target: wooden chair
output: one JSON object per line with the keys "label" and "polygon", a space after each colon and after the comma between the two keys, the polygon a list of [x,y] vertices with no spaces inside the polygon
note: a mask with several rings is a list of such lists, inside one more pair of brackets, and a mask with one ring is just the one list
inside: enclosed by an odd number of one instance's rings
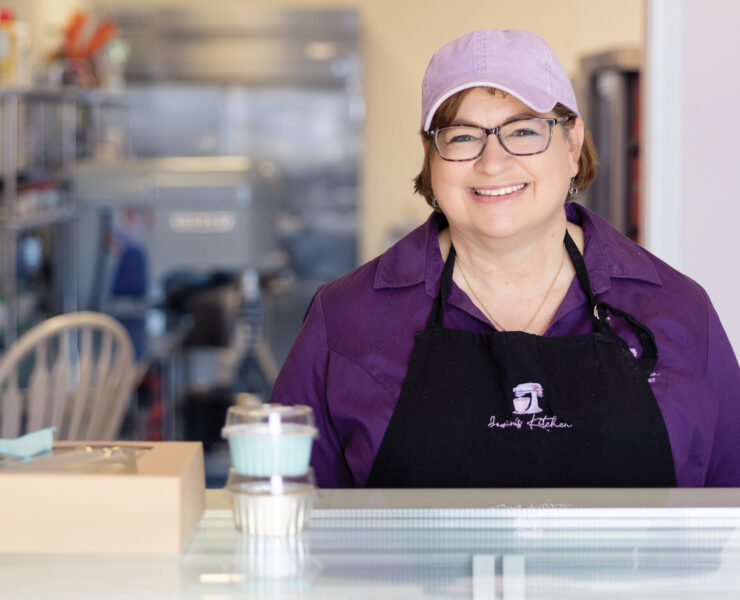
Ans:
{"label": "wooden chair", "polygon": [[0,437],[11,438],[49,426],[56,426],[56,440],[112,440],[118,434],[135,384],[136,372],[132,342],[128,333],[118,321],[108,315],[92,312],[78,312],[55,316],[34,327],[18,339],[0,360]]}

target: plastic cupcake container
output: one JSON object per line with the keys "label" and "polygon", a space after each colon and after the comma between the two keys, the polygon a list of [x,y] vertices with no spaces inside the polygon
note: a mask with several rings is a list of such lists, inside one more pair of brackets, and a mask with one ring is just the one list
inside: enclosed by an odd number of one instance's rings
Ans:
{"label": "plastic cupcake container", "polygon": [[288,406],[273,404],[264,404],[256,406],[231,406],[227,412],[226,423],[221,435],[228,440],[233,469],[239,474],[260,477],[265,477],[273,475],[296,476],[306,473],[309,464],[313,440],[319,432],[314,424],[313,412],[310,407],[302,405]]}
{"label": "plastic cupcake container", "polygon": [[241,475],[232,469],[227,482],[227,488],[232,500],[236,530],[256,536],[286,536],[295,535],[304,530],[308,522],[313,501],[317,493],[313,471],[309,468],[303,476],[291,477],[276,475],[268,477],[256,477]]}
{"label": "plastic cupcake container", "polygon": [[302,535],[290,536],[250,536],[240,536],[235,547],[235,563],[239,572],[251,578],[284,578],[299,577],[309,570],[311,559],[306,542]]}

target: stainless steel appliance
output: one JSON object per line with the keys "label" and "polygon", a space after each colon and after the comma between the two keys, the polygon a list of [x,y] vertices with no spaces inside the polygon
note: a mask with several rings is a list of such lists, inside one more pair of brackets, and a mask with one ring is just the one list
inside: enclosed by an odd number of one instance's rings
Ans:
{"label": "stainless steel appliance", "polygon": [[592,132],[599,159],[599,167],[596,178],[588,192],[586,201],[589,206],[608,220],[623,233],[636,240],[640,239],[641,181],[640,169],[641,107],[640,75],[642,64],[642,51],[634,48],[623,48],[584,57],[581,61],[581,72],[579,79],[581,109]]}
{"label": "stainless steel appliance", "polygon": [[75,172],[74,187],[79,207],[80,235],[78,239],[80,305],[99,309],[114,287],[113,278],[119,267],[118,262],[127,246],[137,245],[144,255],[147,287],[156,300],[165,277],[175,271],[185,269],[244,271],[248,268],[274,270],[284,265],[285,258],[278,245],[275,223],[280,182],[273,166],[246,156],[220,156],[216,157],[176,157],[120,160],[113,163],[83,161]]}

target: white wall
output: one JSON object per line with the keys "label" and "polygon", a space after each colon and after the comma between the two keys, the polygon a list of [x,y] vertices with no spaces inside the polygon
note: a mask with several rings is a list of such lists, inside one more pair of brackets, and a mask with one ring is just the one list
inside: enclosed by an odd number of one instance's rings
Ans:
{"label": "white wall", "polygon": [[[740,215],[738,188],[740,145],[740,69],[736,66],[740,55],[740,36],[736,30],[740,19],[740,3],[735,0],[649,0],[647,21],[647,56],[655,61],[648,65],[647,117],[654,124],[663,122],[646,139],[646,244],[650,250],[702,284],[709,293],[737,353],[740,348],[740,314],[737,309],[740,292],[740,264],[738,246]],[[663,80],[663,88],[655,87],[656,80]]]}

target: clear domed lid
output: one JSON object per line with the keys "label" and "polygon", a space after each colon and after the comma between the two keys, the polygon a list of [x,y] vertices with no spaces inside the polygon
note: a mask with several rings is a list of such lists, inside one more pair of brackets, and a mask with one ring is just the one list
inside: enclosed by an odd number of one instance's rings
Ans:
{"label": "clear domed lid", "polygon": [[312,408],[305,405],[286,405],[265,403],[258,405],[237,405],[229,407],[226,417],[225,426],[222,430],[222,436],[226,438],[230,435],[247,435],[251,433],[263,435],[268,434],[282,434],[309,433],[315,437],[317,433]]}

